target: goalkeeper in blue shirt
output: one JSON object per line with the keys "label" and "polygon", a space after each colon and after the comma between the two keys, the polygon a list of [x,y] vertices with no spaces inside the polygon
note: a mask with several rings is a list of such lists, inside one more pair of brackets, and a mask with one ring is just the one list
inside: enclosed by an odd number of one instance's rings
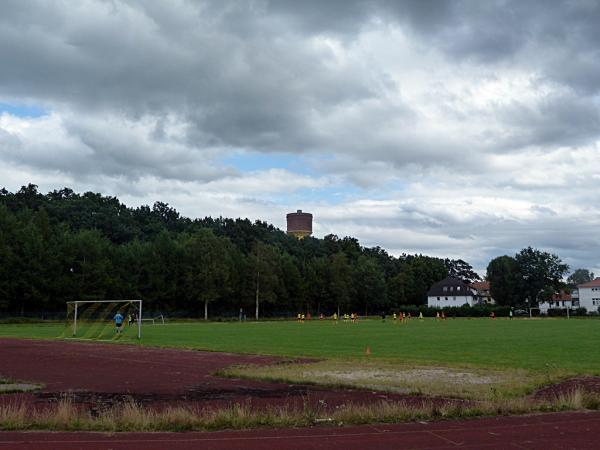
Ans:
{"label": "goalkeeper in blue shirt", "polygon": [[123,322],[124,318],[121,314],[120,312],[117,312],[114,317],[114,319],[116,331],[119,335],[121,333],[122,329]]}

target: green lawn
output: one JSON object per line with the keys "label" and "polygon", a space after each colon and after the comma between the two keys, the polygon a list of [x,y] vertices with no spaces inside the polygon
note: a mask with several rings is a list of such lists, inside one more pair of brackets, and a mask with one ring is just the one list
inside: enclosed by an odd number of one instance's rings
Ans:
{"label": "green lawn", "polygon": [[[170,323],[166,325],[143,325],[142,345],[289,356],[294,357],[304,356],[334,358],[365,358],[365,348],[369,345],[371,352],[370,359],[384,358],[393,362],[430,363],[448,365],[469,365],[493,368],[519,368],[540,371],[566,370],[570,372],[600,374],[600,320],[588,319],[494,320],[486,319],[413,320],[403,324],[373,320],[356,324],[339,322],[336,326],[332,321],[314,321],[301,324],[294,322],[201,323]],[[0,336],[52,339],[68,334],[62,324],[2,324],[0,328]],[[136,344],[135,331],[130,329],[118,341]],[[102,329],[105,337],[112,339],[112,329],[108,325]]]}

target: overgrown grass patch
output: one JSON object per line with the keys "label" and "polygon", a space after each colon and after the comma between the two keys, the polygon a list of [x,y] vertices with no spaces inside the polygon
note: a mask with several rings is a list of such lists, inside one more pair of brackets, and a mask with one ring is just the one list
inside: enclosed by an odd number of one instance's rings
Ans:
{"label": "overgrown grass patch", "polygon": [[305,405],[304,409],[272,408],[257,410],[237,403],[228,408],[211,410],[188,407],[173,407],[158,411],[142,407],[134,403],[125,403],[93,415],[72,404],[68,399],[62,400],[58,404],[40,409],[31,408],[23,404],[0,405],[0,430],[6,431],[15,430],[94,431],[116,432],[149,431],[211,431],[227,429],[236,429],[294,427],[320,425],[353,425],[373,423],[395,423],[422,420],[438,420],[467,418],[498,415],[511,415],[541,412],[570,411],[600,408],[600,397],[576,390],[550,400],[533,401],[522,398],[488,400],[471,404],[451,403],[445,404],[427,403],[417,406],[401,402],[382,401],[371,405],[346,404],[327,412]]}
{"label": "overgrown grass patch", "polygon": [[519,369],[483,369],[479,367],[467,366],[457,367],[437,365],[417,365],[388,360],[363,358],[354,360],[329,359],[313,363],[289,363],[270,366],[235,366],[224,369],[217,374],[224,376],[255,379],[298,384],[316,384],[336,388],[356,388],[406,394],[483,400],[505,398],[516,398],[530,393],[537,388],[567,378],[570,373],[563,371],[542,372]]}

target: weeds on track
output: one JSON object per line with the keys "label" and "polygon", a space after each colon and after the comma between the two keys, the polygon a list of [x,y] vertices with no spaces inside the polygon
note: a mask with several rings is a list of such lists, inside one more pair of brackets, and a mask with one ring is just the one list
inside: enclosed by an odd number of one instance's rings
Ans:
{"label": "weeds on track", "polygon": [[234,404],[228,408],[211,410],[188,407],[173,407],[158,411],[130,402],[115,406],[96,415],[78,408],[68,399],[61,400],[55,405],[38,409],[30,408],[23,404],[9,404],[0,406],[0,430],[106,431],[110,432],[131,431],[210,431],[226,429],[244,429],[264,427],[276,428],[310,426],[320,424],[343,425],[347,424],[394,423],[422,420],[437,420],[499,415],[512,415],[542,412],[600,409],[600,396],[587,394],[580,390],[574,390],[547,401],[534,401],[526,398],[489,400],[470,404],[449,403],[444,405],[426,404],[416,406],[401,402],[382,402],[370,405],[344,405],[329,413],[318,407],[312,407],[306,403],[300,410],[292,410],[285,407],[256,410],[241,404]]}

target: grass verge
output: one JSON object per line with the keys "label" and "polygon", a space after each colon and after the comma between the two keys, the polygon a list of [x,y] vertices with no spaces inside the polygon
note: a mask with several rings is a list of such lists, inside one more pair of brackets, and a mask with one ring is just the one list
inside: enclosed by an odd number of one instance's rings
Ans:
{"label": "grass verge", "polygon": [[42,385],[33,383],[27,383],[4,378],[0,378],[0,394],[4,394],[35,391],[43,387]]}
{"label": "grass verge", "polygon": [[401,402],[382,402],[366,406],[346,405],[326,413],[317,408],[306,406],[302,409],[272,408],[260,412],[244,405],[236,404],[228,408],[215,410],[174,407],[158,411],[146,408],[134,403],[126,403],[93,415],[77,407],[68,399],[60,401],[56,405],[40,409],[31,408],[24,404],[11,404],[0,406],[0,429],[6,431],[13,430],[94,431],[112,432],[153,431],[211,431],[227,429],[246,429],[264,427],[273,428],[311,426],[319,424],[344,425],[353,425],[373,423],[394,423],[424,420],[456,419],[498,415],[513,415],[530,413],[600,409],[600,396],[584,394],[581,390],[574,390],[550,400],[533,402],[525,399],[504,399],[480,402],[472,405],[450,404],[446,406],[427,404],[418,407]]}

